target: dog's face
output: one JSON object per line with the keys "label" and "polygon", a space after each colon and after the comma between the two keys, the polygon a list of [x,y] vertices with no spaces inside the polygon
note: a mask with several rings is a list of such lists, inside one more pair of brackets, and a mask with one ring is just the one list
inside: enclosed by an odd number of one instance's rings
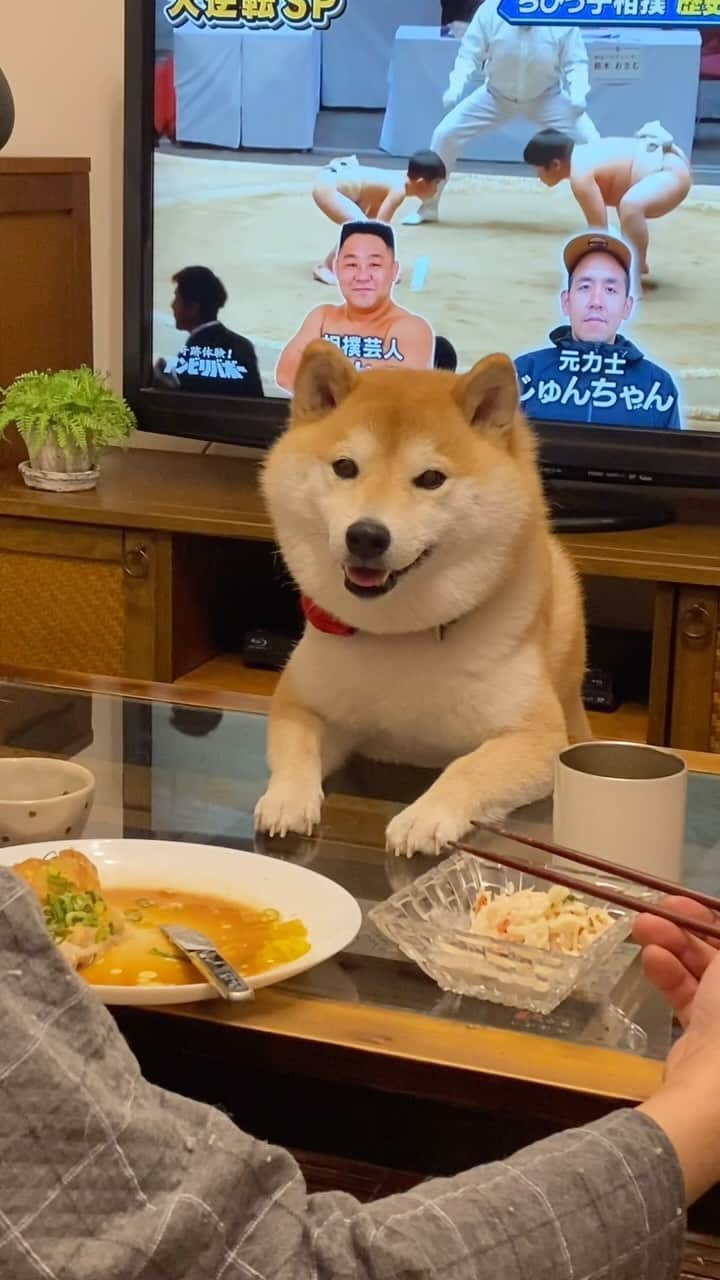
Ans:
{"label": "dog's face", "polygon": [[360,630],[381,634],[419,631],[449,623],[488,599],[507,573],[524,532],[543,510],[532,436],[520,412],[515,370],[507,356],[489,356],[461,378],[444,372],[401,371],[356,373],[350,362],[326,341],[309,345],[297,375],[290,428],[271,451],[264,471],[263,488],[283,556],[300,589],[323,609]]}

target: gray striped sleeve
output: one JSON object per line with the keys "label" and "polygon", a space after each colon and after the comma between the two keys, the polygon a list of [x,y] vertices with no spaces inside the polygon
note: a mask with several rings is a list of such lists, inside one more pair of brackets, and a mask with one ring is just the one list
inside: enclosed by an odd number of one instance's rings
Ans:
{"label": "gray striped sleeve", "polygon": [[492,1165],[365,1207],[339,1192],[308,1197],[300,1171],[289,1154],[252,1140],[218,1112],[147,1085],[111,1018],[81,981],[68,971],[48,937],[33,896],[10,874],[0,869],[0,1280],[240,1280],[330,1280],[412,1280],[429,1276],[460,1280],[670,1280],[678,1274],[684,1228],[681,1170],[661,1131],[642,1115],[624,1111],[594,1125],[537,1144],[504,1163]]}
{"label": "gray striped sleeve", "polygon": [[[352,1205],[345,1213],[331,1211],[313,1240],[317,1256],[332,1276],[446,1276],[456,1280],[633,1280],[670,1280],[679,1274],[685,1227],[682,1176],[673,1151],[661,1130],[642,1114],[624,1110],[595,1124],[553,1137],[524,1150],[506,1162],[482,1167],[452,1179],[426,1183],[412,1192],[378,1203],[358,1213]],[[359,1257],[368,1260],[367,1270],[352,1270]],[[414,1269],[407,1269],[406,1258],[412,1258]]]}

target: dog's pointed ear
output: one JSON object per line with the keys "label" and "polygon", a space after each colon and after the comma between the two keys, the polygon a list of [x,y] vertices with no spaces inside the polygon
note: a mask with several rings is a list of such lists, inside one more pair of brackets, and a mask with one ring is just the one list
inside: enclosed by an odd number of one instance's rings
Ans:
{"label": "dog's pointed ear", "polygon": [[293,408],[294,420],[304,420],[323,417],[339,406],[350,393],[356,384],[358,376],[352,364],[334,345],[320,339],[309,344],[304,353],[295,380]]}
{"label": "dog's pointed ear", "polygon": [[507,355],[493,354],[477,362],[468,373],[459,378],[453,394],[469,424],[479,430],[497,434],[505,434],[512,426],[519,407],[519,388],[514,364]]}

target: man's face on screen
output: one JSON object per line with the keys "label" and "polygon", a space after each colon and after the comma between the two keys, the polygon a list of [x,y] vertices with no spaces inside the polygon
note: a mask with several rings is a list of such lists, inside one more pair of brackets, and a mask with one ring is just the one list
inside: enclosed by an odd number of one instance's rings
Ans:
{"label": "man's face on screen", "polygon": [[338,255],[336,262],[336,275],[342,295],[347,303],[360,310],[371,310],[389,299],[398,271],[398,264],[391,249],[377,235],[357,233],[348,237]]}
{"label": "man's face on screen", "polygon": [[629,295],[626,275],[620,263],[606,252],[590,253],[580,261],[574,270],[569,289],[562,294],[562,308],[570,323],[573,336],[576,340],[613,343],[622,322],[630,316],[634,301]]}
{"label": "man's face on screen", "polygon": [[191,332],[197,326],[197,308],[196,304],[191,304],[184,300],[176,287],[171,306],[175,322],[176,328],[181,331]]}

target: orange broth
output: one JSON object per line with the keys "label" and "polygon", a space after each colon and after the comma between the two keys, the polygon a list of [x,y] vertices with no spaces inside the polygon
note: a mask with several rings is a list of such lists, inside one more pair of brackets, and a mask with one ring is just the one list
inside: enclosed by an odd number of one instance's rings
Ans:
{"label": "orange broth", "polygon": [[132,888],[103,890],[104,899],[125,919],[126,930],[121,940],[98,961],[82,969],[82,976],[91,984],[112,986],[201,984],[203,980],[197,969],[178,952],[159,926],[165,924],[181,925],[202,932],[211,940],[226,959],[244,976],[258,974],[298,958],[309,951],[310,944],[305,926],[300,919],[282,920],[278,912],[271,909],[259,909],[217,898],[176,891]]}

